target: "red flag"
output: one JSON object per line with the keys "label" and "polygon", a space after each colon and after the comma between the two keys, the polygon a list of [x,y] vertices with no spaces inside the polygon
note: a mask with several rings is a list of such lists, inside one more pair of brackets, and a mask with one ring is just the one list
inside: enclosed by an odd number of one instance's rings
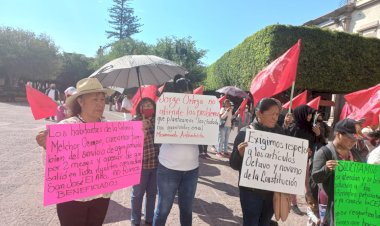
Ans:
{"label": "red flag", "polygon": [[307,103],[307,105],[316,110],[320,109],[319,108],[319,106],[321,98],[319,95],[318,97],[314,98],[314,99]]}
{"label": "red flag", "polygon": [[270,97],[279,93],[289,88],[295,80],[296,76],[299,55],[300,51],[301,41],[300,39],[296,44],[269,65],[264,68],[263,70],[258,73],[251,83],[250,91],[253,96],[255,106],[261,99],[266,97]]}
{"label": "red flag", "polygon": [[158,90],[160,94],[162,93],[164,88],[166,84],[165,82]]}
{"label": "red flag", "polygon": [[[298,95],[292,99],[292,110],[293,110],[297,107],[299,106],[307,103],[307,90],[305,90],[305,91]],[[289,108],[290,102],[289,100],[288,102],[283,105],[282,107],[285,109]]]}
{"label": "red flag", "polygon": [[354,111],[352,110],[357,108],[350,105],[350,104],[346,102],[342,109],[340,116],[340,120],[342,120],[348,117],[348,116]]}
{"label": "red flag", "polygon": [[364,118],[366,119],[364,123],[362,125],[363,127],[367,126],[371,126],[373,128],[377,127],[379,124],[380,104],[380,89],[368,100],[366,100],[366,102],[361,108],[357,108],[347,117],[357,120]]}
{"label": "red flag", "polygon": [[379,84],[368,89],[362,90],[357,91],[346,95],[344,96],[346,100],[349,104],[358,108],[362,108],[373,95],[379,90],[380,90],[380,82]]}
{"label": "red flag", "polygon": [[201,86],[193,90],[193,94],[196,94],[203,95],[204,87],[202,84]]}
{"label": "red flag", "polygon": [[242,120],[243,123],[245,119],[244,109],[245,110],[248,100],[249,99],[245,98],[244,99],[239,107],[239,113]]}
{"label": "red flag", "polygon": [[[131,115],[136,115],[136,108],[138,104],[142,98],[149,98],[156,102],[158,98],[157,95],[157,87],[153,85],[149,85],[147,86],[143,86],[138,89],[137,92],[132,99]],[[141,93],[140,91],[141,88]]]}
{"label": "red flag", "polygon": [[36,120],[52,116],[55,116],[57,113],[57,103],[55,102],[49,97],[43,93],[35,89],[28,85],[26,85],[26,94],[28,102],[31,108],[32,113],[35,119]]}
{"label": "red flag", "polygon": [[227,98],[227,95],[223,95],[225,96],[220,97],[218,100],[220,104],[220,109],[223,105],[224,100]]}

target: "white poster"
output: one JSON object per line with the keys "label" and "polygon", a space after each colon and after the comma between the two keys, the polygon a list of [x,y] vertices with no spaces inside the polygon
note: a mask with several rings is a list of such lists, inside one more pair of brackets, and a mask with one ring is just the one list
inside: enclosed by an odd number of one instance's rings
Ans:
{"label": "white poster", "polygon": [[248,146],[245,150],[242,166],[239,185],[241,186],[292,194],[304,195],[305,185],[305,180],[307,165],[307,157],[308,141],[306,140],[278,134],[255,130],[247,130],[245,139],[248,143]]}
{"label": "white poster", "polygon": [[218,143],[219,123],[219,115],[220,107],[218,99],[214,96],[176,93],[163,93],[158,100],[156,106],[155,131],[155,135],[154,139],[156,143],[187,144],[193,144],[214,145]]}

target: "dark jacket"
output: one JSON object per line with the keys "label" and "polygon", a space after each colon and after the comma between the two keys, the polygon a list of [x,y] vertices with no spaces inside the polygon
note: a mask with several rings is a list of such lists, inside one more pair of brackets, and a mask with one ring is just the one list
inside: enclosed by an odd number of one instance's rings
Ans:
{"label": "dark jacket", "polygon": [[[264,126],[257,121],[257,119],[253,119],[255,120],[248,126],[241,129],[235,139],[232,153],[230,157],[230,166],[234,169],[239,171],[239,179],[240,177],[242,165],[243,157],[240,156],[238,149],[238,145],[243,142],[244,142],[246,134],[246,129],[252,128],[256,130],[264,131],[269,132],[280,134],[284,134],[283,128],[276,124],[277,125],[273,128],[268,128]],[[265,193],[270,194],[274,193],[271,191],[266,191],[258,189],[247,188],[245,187],[239,186],[239,188],[254,190],[260,193]]]}
{"label": "dark jacket", "polygon": [[310,107],[306,105],[301,105],[295,109],[293,113],[294,117],[295,123],[289,127],[288,131],[286,131],[286,134],[295,137],[308,140],[309,142],[309,147],[313,152],[312,156],[314,155],[314,151],[317,150],[324,145],[323,137],[321,136],[316,136],[312,129],[313,127],[312,122],[307,122],[307,117],[308,115],[313,113],[313,109]]}
{"label": "dark jacket", "polygon": [[[334,145],[330,142],[325,146],[324,146],[317,151],[314,157],[312,170],[311,175],[312,179],[317,183],[320,184],[327,195],[328,199],[328,203],[326,211],[326,216],[325,214],[326,221],[333,225],[334,219],[334,208],[333,204],[334,196],[334,171],[328,170],[326,166],[326,162],[330,160],[342,160],[337,153]],[[365,162],[360,155],[360,154],[353,150],[351,152],[353,156],[356,161]]]}

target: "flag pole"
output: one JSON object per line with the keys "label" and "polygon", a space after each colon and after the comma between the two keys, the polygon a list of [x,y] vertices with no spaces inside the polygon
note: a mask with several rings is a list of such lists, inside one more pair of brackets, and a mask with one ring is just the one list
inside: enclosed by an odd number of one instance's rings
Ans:
{"label": "flag pole", "polygon": [[290,97],[290,101],[289,106],[288,113],[291,113],[292,105],[292,100],[294,95],[295,81],[293,81],[292,84],[291,93]]}

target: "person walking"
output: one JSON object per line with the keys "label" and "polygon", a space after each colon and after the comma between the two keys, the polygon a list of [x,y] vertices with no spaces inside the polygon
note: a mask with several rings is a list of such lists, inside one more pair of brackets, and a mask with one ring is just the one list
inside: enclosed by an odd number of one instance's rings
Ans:
{"label": "person walking", "polygon": [[[58,89],[56,89],[56,86],[53,82],[51,85],[50,83],[50,88],[48,88],[45,92],[45,94],[49,97],[55,102],[59,105],[60,105],[61,101],[60,93]],[[55,120],[55,116],[51,116],[50,118],[54,121]],[[49,118],[50,117],[46,118],[46,120],[50,119]]]}
{"label": "person walking", "polygon": [[[285,134],[281,126],[277,125],[277,121],[281,110],[281,106],[277,100],[273,98],[264,98],[257,104],[256,111],[256,117],[250,125],[241,129],[235,139],[232,153],[230,157],[230,166],[234,169],[239,171],[239,176],[241,173],[242,163],[245,150],[248,145],[248,143],[244,141],[246,134],[246,129],[252,129],[279,134]],[[240,201],[243,214],[243,226],[269,226],[271,223],[271,219],[274,213],[273,206],[273,192],[270,191],[239,186]]]}
{"label": "person walking", "polygon": [[[103,116],[105,105],[106,94],[111,94],[112,90],[104,89],[99,81],[95,78],[85,78],[77,82],[77,92],[66,100],[67,107],[70,111],[69,118],[60,121],[59,124],[83,123],[98,122],[104,121]],[[57,204],[57,213],[61,226],[82,226],[87,225],[100,226],[103,224],[107,211],[110,200],[111,193],[107,193],[81,199]],[[37,143],[45,149],[46,147],[47,130],[40,132],[36,137]]]}

